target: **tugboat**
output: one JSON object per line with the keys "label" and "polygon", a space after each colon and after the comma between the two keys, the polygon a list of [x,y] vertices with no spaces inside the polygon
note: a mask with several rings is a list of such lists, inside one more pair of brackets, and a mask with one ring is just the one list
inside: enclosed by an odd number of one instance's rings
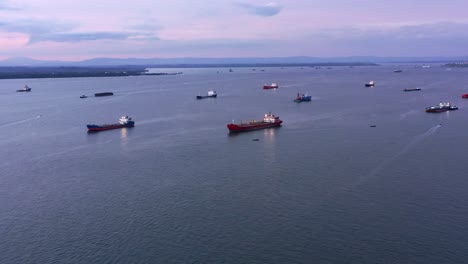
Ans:
{"label": "tugboat", "polygon": [[275,83],[273,83],[270,85],[264,84],[263,87],[263,89],[276,89],[280,87]]}
{"label": "tugboat", "polygon": [[405,88],[403,91],[407,92],[410,91],[421,91],[421,88]]}
{"label": "tugboat", "polygon": [[263,120],[261,121],[257,121],[253,120],[248,122],[243,122],[235,124],[234,121],[230,124],[227,124],[227,128],[228,128],[230,132],[241,132],[255,130],[269,128],[281,126],[281,125],[283,121],[279,119],[280,118],[270,113],[269,114],[265,114]]}
{"label": "tugboat", "polygon": [[301,102],[311,101],[311,96],[306,94],[299,95],[301,94],[297,93],[297,95],[295,99],[294,98],[294,102],[300,103]]}
{"label": "tugboat", "polygon": [[87,124],[88,132],[94,132],[108,130],[121,128],[128,127],[134,127],[135,123],[130,117],[127,116],[123,116],[119,119],[119,123],[111,124],[98,125],[92,124]]}
{"label": "tugboat", "polygon": [[198,99],[211,98],[215,98],[217,97],[217,93],[215,91],[211,90],[209,91],[208,91],[207,95],[203,96],[201,95],[197,95],[196,98]]}
{"label": "tugboat", "polygon": [[26,85],[21,89],[15,91],[18,92],[30,92],[31,90],[31,88],[27,85]]}
{"label": "tugboat", "polygon": [[466,94],[462,94],[462,98],[468,99],[468,93],[464,93]]}
{"label": "tugboat", "polygon": [[453,105],[449,104],[451,103],[446,103],[440,102],[439,105],[435,106],[433,106],[427,107],[425,111],[431,113],[437,113],[449,111],[453,110],[457,110],[458,108],[457,106]]}
{"label": "tugboat", "polygon": [[365,84],[365,87],[374,87],[375,86],[375,82],[373,80],[371,81],[370,82]]}

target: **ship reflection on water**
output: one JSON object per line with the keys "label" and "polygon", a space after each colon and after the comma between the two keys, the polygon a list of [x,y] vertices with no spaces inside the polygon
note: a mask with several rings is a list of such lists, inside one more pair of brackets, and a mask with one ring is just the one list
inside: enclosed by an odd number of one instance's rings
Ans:
{"label": "ship reflection on water", "polygon": [[264,162],[265,162],[272,165],[277,163],[277,159],[276,152],[276,144],[275,139],[276,129],[278,128],[269,128],[271,129],[266,129],[263,131],[264,137],[264,142],[263,146],[264,152],[264,158],[263,156]]}
{"label": "ship reflection on water", "polygon": [[274,142],[275,132],[277,128],[272,128],[268,129],[265,129],[264,132],[265,141],[273,143]]}
{"label": "ship reflection on water", "polygon": [[120,138],[122,141],[126,141],[128,135],[127,128],[122,128],[121,130],[121,134]]}
{"label": "ship reflection on water", "polygon": [[120,146],[124,149],[126,149],[128,145],[128,142],[129,132],[128,128],[122,128],[120,131]]}

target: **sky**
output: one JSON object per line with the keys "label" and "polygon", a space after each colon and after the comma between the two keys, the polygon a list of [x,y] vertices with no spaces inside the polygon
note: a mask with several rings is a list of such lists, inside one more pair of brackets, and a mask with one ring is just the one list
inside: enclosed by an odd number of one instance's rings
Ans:
{"label": "sky", "polygon": [[234,57],[274,57],[297,56],[327,57],[364,56],[412,57],[419,56],[468,56],[468,0],[299,0],[145,0],[0,0],[0,59],[15,57],[26,57],[45,60],[81,60],[99,57],[116,58],[166,58],[199,57],[221,58]]}

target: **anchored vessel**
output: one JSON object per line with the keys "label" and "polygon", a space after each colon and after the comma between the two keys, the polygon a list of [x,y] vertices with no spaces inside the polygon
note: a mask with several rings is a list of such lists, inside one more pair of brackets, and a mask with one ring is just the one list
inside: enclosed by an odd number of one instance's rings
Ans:
{"label": "anchored vessel", "polygon": [[27,85],[26,85],[21,89],[15,91],[18,92],[30,92],[31,90],[31,88]]}
{"label": "anchored vessel", "polygon": [[123,116],[119,119],[119,123],[111,124],[98,125],[92,124],[87,124],[88,132],[94,132],[108,130],[121,128],[128,127],[134,127],[135,122],[130,118],[127,116]]}
{"label": "anchored vessel", "polygon": [[449,104],[451,103],[446,103],[440,102],[439,105],[435,106],[433,106],[427,107],[425,111],[427,112],[434,113],[447,112],[445,111],[457,110],[458,108],[457,106],[453,105]]}
{"label": "anchored vessel", "polygon": [[111,96],[114,94],[111,92],[104,92],[102,93],[95,93],[95,97],[107,96]]}
{"label": "anchored vessel", "polygon": [[261,121],[257,121],[253,120],[248,122],[243,122],[235,124],[234,121],[230,124],[227,124],[227,128],[228,128],[230,132],[239,132],[255,130],[268,128],[281,126],[281,125],[283,121],[279,119],[280,118],[270,113],[269,114],[265,114],[263,120]]}
{"label": "anchored vessel", "polygon": [[405,88],[404,90],[405,92],[412,91],[421,91],[421,88]]}
{"label": "anchored vessel", "polygon": [[264,84],[263,87],[263,89],[275,89],[279,88],[278,84],[274,83],[273,83],[270,85]]}
{"label": "anchored vessel", "polygon": [[201,96],[203,95],[197,95],[196,97],[197,99],[212,98],[216,98],[217,96],[217,95],[216,91],[211,90],[209,91],[208,91],[207,95]]}
{"label": "anchored vessel", "polygon": [[373,80],[365,84],[365,87],[374,87],[375,86],[375,82]]}
{"label": "anchored vessel", "polygon": [[302,102],[311,101],[311,96],[306,94],[299,95],[301,94],[297,93],[297,95],[295,99],[294,98],[294,102],[298,102],[296,103]]}

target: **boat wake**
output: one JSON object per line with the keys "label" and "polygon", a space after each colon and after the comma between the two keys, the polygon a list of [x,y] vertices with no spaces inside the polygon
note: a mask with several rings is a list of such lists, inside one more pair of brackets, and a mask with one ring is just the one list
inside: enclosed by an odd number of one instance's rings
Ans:
{"label": "boat wake", "polygon": [[400,121],[405,119],[409,116],[417,113],[419,112],[415,110],[410,110],[410,111],[403,113],[400,115],[400,119],[399,119]]}
{"label": "boat wake", "polygon": [[307,85],[304,83],[299,83],[295,84],[283,85],[280,86],[283,88],[287,88],[300,86]]}
{"label": "boat wake", "polygon": [[30,159],[34,161],[36,160],[40,160],[46,158],[57,156],[61,156],[75,151],[81,150],[87,147],[86,145],[81,145],[83,146],[79,146],[68,149],[68,150],[60,151],[53,153],[49,153],[44,155],[40,155],[32,158]]}
{"label": "boat wake", "polygon": [[0,124],[0,127],[5,127],[9,126],[16,125],[29,122],[30,121],[36,120],[42,117],[42,115],[38,115],[38,116],[30,118],[28,118],[20,120],[8,122],[6,123]]}
{"label": "boat wake", "polygon": [[411,141],[401,150],[393,156],[387,159],[383,162],[374,168],[366,175],[365,175],[349,186],[349,189],[351,189],[361,185],[365,183],[376,176],[379,172],[393,162],[398,158],[403,155],[409,152],[422,141],[428,137],[434,134],[441,126],[440,124],[432,127],[422,134],[417,136]]}

